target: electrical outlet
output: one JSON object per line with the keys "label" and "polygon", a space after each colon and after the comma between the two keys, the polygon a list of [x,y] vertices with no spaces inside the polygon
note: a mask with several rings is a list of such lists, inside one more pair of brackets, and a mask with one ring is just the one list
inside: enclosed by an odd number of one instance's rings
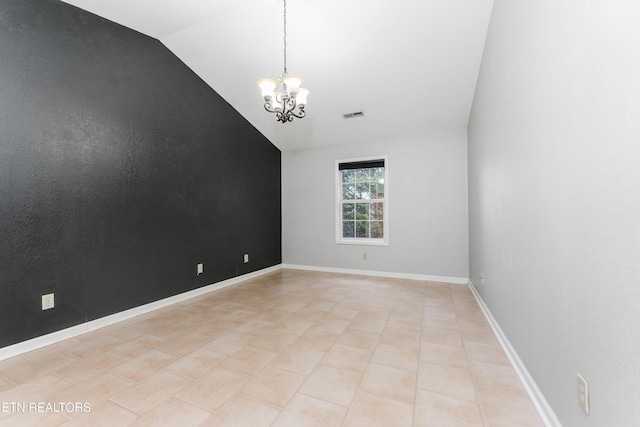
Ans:
{"label": "electrical outlet", "polygon": [[244,254],[244,263],[248,263],[249,261],[249,254]]}
{"label": "electrical outlet", "polygon": [[198,264],[197,265],[197,275],[199,275],[203,273],[203,265],[204,264],[200,263]]}
{"label": "electrical outlet", "polygon": [[42,311],[54,308],[54,294],[52,293],[50,294],[42,295]]}
{"label": "electrical outlet", "polygon": [[484,284],[484,273],[480,273],[480,278],[481,284]]}
{"label": "electrical outlet", "polygon": [[589,393],[588,384],[586,380],[579,374],[577,374],[577,383],[578,401],[579,405],[588,416],[590,412],[589,401]]}

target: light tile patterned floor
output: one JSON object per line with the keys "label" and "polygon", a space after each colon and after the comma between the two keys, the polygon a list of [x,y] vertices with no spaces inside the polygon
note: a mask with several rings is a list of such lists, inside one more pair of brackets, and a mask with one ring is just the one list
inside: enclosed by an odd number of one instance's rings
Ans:
{"label": "light tile patterned floor", "polygon": [[[0,426],[207,426],[258,427],[262,426],[429,427],[542,427],[542,423],[469,289],[463,285],[290,270],[284,269],[41,349],[0,362],[0,419]],[[28,407],[35,402],[51,403],[68,402],[89,403],[90,411],[39,412]],[[25,410],[11,410],[7,403],[25,403]]]}

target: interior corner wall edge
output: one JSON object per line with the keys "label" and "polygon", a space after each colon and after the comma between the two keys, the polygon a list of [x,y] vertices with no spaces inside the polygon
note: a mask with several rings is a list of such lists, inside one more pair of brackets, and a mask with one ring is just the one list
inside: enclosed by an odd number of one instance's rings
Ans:
{"label": "interior corner wall edge", "polygon": [[[0,21],[0,213],[0,347],[4,347],[281,263],[281,152],[158,41],[57,0],[1,0]],[[41,311],[41,295],[55,293],[55,308]],[[204,274],[196,275],[197,263],[204,263]],[[250,254],[249,263],[242,262],[244,253]]]}
{"label": "interior corner wall edge", "polygon": [[[640,120],[640,3],[635,0],[592,2],[546,0],[521,2],[495,0],[468,129],[470,240],[470,278],[562,424],[568,427],[625,427],[640,424],[640,335],[637,330],[640,323],[640,220]],[[578,405],[576,374],[580,374],[589,382],[591,414],[587,416]]]}
{"label": "interior corner wall edge", "polygon": [[[363,271],[379,271],[431,276],[468,277],[467,138],[466,129],[455,129],[342,145],[329,146],[306,150],[283,152],[283,264],[322,267]],[[335,222],[336,218],[335,162],[338,160],[388,154],[389,246],[369,246],[336,244]]]}

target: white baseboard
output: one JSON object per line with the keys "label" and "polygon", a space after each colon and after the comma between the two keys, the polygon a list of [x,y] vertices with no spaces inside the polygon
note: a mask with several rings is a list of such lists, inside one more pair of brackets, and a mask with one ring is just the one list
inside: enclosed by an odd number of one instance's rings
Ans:
{"label": "white baseboard", "polygon": [[439,276],[404,273],[386,272],[366,270],[362,270],[338,268],[329,267],[313,266],[289,264],[282,264],[282,268],[291,269],[316,271],[325,272],[359,275],[381,277],[397,278],[415,280],[420,280],[461,284],[465,285],[469,283],[469,279],[467,278]]}
{"label": "white baseboard", "polygon": [[492,328],[497,338],[510,361],[538,413],[546,427],[562,427],[560,422],[555,413],[546,400],[544,396],[531,376],[520,358],[486,305],[471,280],[469,280],[468,284],[484,314]]}
{"label": "white baseboard", "polygon": [[282,264],[277,265],[212,284],[127,310],[84,323],[58,331],[9,346],[0,349],[0,361],[12,357],[31,351],[110,325],[174,304],[229,286],[282,269]]}

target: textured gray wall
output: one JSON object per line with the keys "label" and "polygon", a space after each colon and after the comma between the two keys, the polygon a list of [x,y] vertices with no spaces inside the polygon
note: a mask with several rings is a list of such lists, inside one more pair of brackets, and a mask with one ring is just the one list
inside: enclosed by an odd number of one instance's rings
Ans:
{"label": "textured gray wall", "polygon": [[[640,286],[640,42],[640,1],[587,2],[571,0],[495,1],[469,127],[470,270],[473,282],[564,427],[627,427],[640,425]],[[578,407],[576,373],[580,373],[590,384],[591,415],[587,415]],[[480,271],[485,273],[484,285],[478,278]]]}
{"label": "textured gray wall", "polygon": [[[467,142],[466,128],[371,141],[366,143],[341,145],[283,153],[283,263],[310,266],[446,277],[464,279],[468,276]],[[373,246],[336,244],[336,211],[335,160],[388,154],[388,169],[389,177],[387,197],[389,205],[389,246]],[[368,259],[362,259],[365,252]]]}
{"label": "textured gray wall", "polygon": [[[0,347],[84,322],[281,262],[280,195],[280,151],[265,138],[158,41],[68,5],[52,0],[1,0],[0,5],[0,241]],[[41,312],[41,294],[55,292],[56,308]],[[196,277],[196,263],[205,263],[205,274]],[[242,254],[250,253],[250,264],[242,264]]]}

